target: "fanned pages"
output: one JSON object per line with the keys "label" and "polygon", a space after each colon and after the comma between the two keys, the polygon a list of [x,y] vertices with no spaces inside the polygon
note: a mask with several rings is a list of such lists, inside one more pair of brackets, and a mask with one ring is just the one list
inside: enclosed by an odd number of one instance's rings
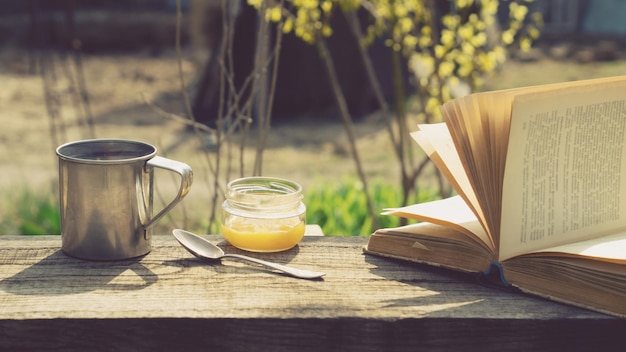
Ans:
{"label": "fanned pages", "polygon": [[610,314],[626,317],[626,195],[626,110],[626,76],[621,76],[473,94],[447,103],[441,109],[446,123],[419,126],[411,135],[459,194],[451,198],[386,210],[383,214],[416,219],[425,222],[391,229],[381,229],[372,234],[365,251],[372,254],[442,266],[461,271],[480,272],[498,268],[503,276],[503,284],[510,284],[526,292]]}
{"label": "fanned pages", "polygon": [[[449,181],[457,192],[459,193],[483,227],[485,232],[487,231],[485,216],[479,204],[471,184],[463,167],[462,163],[456,150],[451,136],[445,124],[440,122],[439,124],[419,125],[419,130],[412,133],[411,135],[416,142],[422,147],[428,156]],[[488,238],[481,238],[485,243],[495,247],[490,235],[485,234]]]}
{"label": "fanned pages", "polygon": [[493,252],[493,244],[476,217],[472,211],[459,195],[450,198],[434,201],[429,203],[415,204],[407,207],[386,209],[383,215],[395,215],[433,223],[453,228],[473,239],[478,241]]}

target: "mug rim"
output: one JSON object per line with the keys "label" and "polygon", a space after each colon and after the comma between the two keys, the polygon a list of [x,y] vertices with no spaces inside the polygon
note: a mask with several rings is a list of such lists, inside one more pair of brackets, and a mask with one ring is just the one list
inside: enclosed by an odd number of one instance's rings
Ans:
{"label": "mug rim", "polygon": [[[154,157],[158,150],[151,144],[135,140],[110,138],[98,138],[94,139],[90,139],[78,140],[62,144],[56,148],[56,155],[61,159],[69,161],[93,164],[111,164],[130,163],[148,160]],[[136,154],[130,157],[123,157],[112,159],[99,159],[87,158],[79,156],[78,153],[70,153],[69,150],[78,146],[85,145],[94,145],[99,144],[110,147],[113,146],[138,146],[145,149],[144,151],[137,149]],[[128,150],[134,153],[134,150]]]}

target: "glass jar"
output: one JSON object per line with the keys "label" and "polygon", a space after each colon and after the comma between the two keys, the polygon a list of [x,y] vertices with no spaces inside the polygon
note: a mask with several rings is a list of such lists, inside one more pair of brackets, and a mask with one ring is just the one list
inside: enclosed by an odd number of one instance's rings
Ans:
{"label": "glass jar", "polygon": [[222,205],[222,216],[221,231],[227,241],[234,246],[244,250],[259,252],[275,252],[290,249],[300,242],[305,232],[306,207],[302,201],[302,187],[297,183],[279,178],[263,177],[247,177],[234,180],[228,183],[225,200]]}

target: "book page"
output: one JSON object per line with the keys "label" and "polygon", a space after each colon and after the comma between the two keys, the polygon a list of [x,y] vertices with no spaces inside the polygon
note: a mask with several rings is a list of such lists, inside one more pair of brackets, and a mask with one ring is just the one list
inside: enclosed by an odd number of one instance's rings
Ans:
{"label": "book page", "polygon": [[417,143],[440,171],[441,171],[457,192],[463,196],[472,208],[477,208],[478,205],[474,191],[471,186],[470,182],[456,150],[451,136],[445,123],[438,123],[434,124],[424,124],[418,125],[419,130],[412,132],[410,135]]}
{"label": "book page", "polygon": [[449,227],[461,232],[485,244],[487,248],[494,249],[492,242],[473,212],[464,200],[459,196],[454,196],[449,198],[411,205],[405,207],[385,209],[382,215],[391,215],[404,217]]}
{"label": "book page", "polygon": [[609,234],[626,226],[626,197],[622,196],[626,190],[626,78],[597,84],[579,84],[556,90],[522,94],[515,97],[512,111],[509,144],[504,175],[500,248],[501,260],[517,255]]}
{"label": "book page", "polygon": [[595,258],[601,260],[613,262],[622,262],[626,264],[626,231],[617,233],[616,234],[594,239],[548,248],[534,253],[550,252],[551,253],[562,253],[566,255],[589,257]]}

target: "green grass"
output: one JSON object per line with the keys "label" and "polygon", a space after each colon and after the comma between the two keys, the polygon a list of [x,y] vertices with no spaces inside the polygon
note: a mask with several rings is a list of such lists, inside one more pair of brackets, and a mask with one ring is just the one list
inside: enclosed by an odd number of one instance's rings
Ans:
{"label": "green grass", "polygon": [[[305,193],[304,202],[307,207],[307,223],[320,225],[325,235],[355,236],[366,236],[371,234],[374,229],[372,225],[372,220],[368,213],[366,201],[362,183],[357,180],[345,178],[340,182],[329,184],[320,184],[309,187]],[[370,186],[376,211],[380,213],[386,208],[398,207],[402,205],[401,187],[378,181],[374,181]],[[411,202],[422,202],[438,198],[436,192],[424,190],[413,195]],[[378,215],[379,227],[392,227],[400,225],[400,218],[388,216]]]}
{"label": "green grass", "polygon": [[57,199],[52,195],[50,191],[37,191],[27,188],[8,192],[6,198],[2,200],[4,204],[2,207],[4,209],[0,215],[0,234],[6,234],[39,235],[56,234],[60,234],[60,224],[59,207]]}

